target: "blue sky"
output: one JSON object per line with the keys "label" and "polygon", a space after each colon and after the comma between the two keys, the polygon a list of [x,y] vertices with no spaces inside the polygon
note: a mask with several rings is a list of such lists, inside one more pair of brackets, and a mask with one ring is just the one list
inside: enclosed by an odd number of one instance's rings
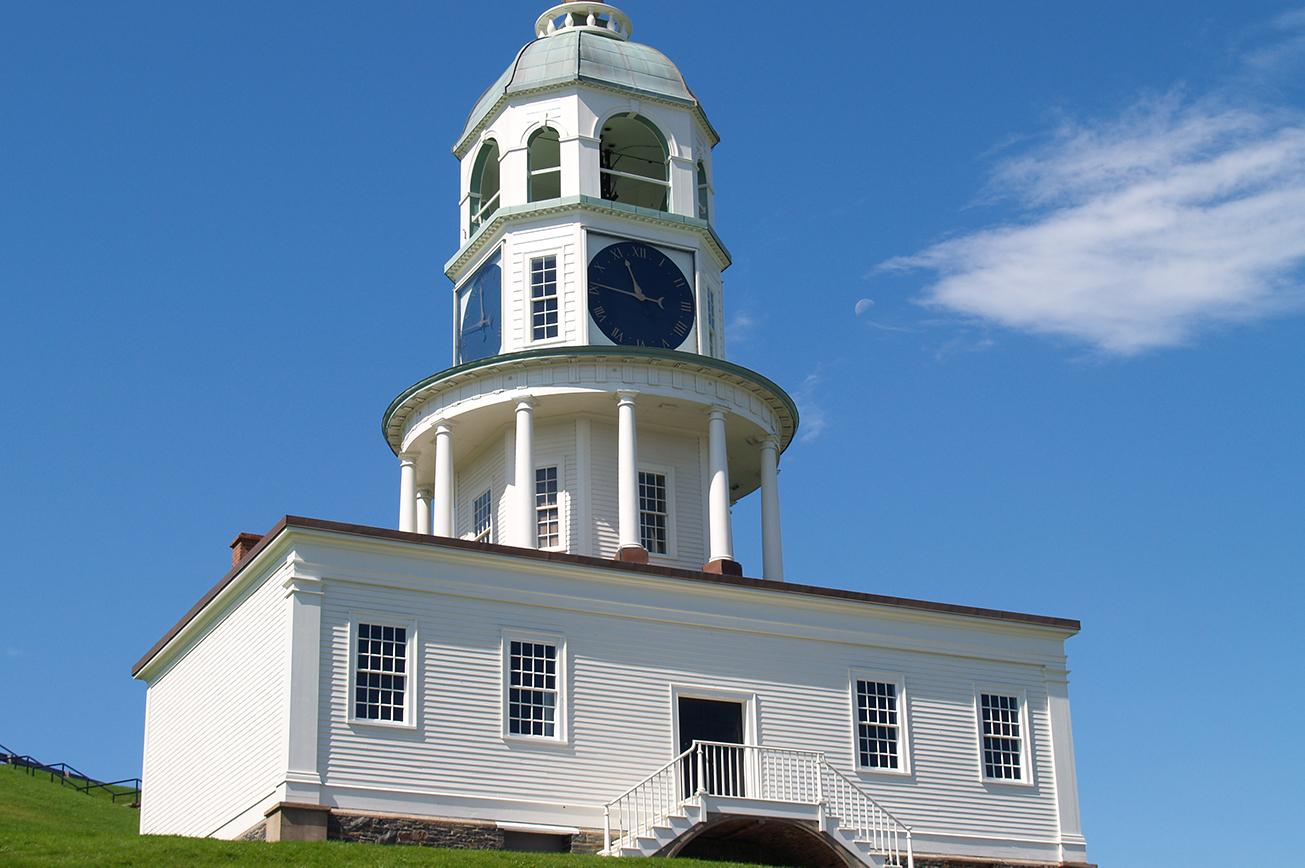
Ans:
{"label": "blue sky", "polygon": [[[1172,3],[832,4],[806,9],[665,1],[627,3],[639,38],[676,60],[724,138],[715,156],[719,231],[736,258],[726,277],[730,358],[772,376],[800,400],[805,428],[782,462],[787,572],[795,581],[1082,618],[1085,631],[1069,643],[1081,799],[1091,854],[1104,865],[1209,865],[1286,859],[1303,809],[1302,566],[1305,561],[1305,317],[1305,10],[1280,3]],[[81,3],[8,3],[0,40],[0,358],[5,372],[0,513],[5,532],[0,742],[109,777],[139,771],[144,692],[127,668],[227,568],[229,540],[292,513],[385,526],[393,525],[398,471],[377,427],[392,396],[450,361],[450,300],[441,265],[456,246],[456,165],[448,150],[470,106],[526,39],[543,3],[499,2],[491,15],[434,4]],[[745,500],[734,518],[742,560],[759,569],[758,506]]]}

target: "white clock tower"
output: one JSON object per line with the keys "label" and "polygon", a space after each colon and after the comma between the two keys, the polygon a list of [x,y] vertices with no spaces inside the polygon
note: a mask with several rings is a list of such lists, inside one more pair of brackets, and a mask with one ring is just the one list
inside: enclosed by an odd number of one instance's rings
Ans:
{"label": "white clock tower", "polygon": [[404,390],[383,414],[383,432],[400,461],[399,530],[739,575],[732,540],[730,505],[759,488],[762,497],[764,578],[783,578],[776,464],[798,426],[796,407],[785,392],[765,377],[724,360],[722,273],[731,260],[715,229],[711,150],[719,138],[677,68],[660,51],[632,41],[629,16],[604,2],[568,2],[549,9],[535,22],[535,36],[476,103],[453,150],[460,163],[460,247],[445,267],[454,288],[454,365]]}

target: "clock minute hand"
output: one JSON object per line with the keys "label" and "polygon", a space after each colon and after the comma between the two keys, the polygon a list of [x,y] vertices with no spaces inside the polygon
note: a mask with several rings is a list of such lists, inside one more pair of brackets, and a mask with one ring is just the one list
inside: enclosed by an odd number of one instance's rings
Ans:
{"label": "clock minute hand", "polygon": [[613,286],[594,282],[592,285],[598,287],[608,289],[612,291],[632,297],[639,301],[657,303],[660,307],[664,309],[663,298],[656,298],[648,296],[638,291],[632,291]]}

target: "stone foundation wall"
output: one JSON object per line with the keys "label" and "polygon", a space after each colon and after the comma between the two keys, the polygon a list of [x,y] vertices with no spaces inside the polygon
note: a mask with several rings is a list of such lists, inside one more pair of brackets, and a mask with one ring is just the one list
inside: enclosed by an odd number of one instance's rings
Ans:
{"label": "stone foundation wall", "polygon": [[571,852],[577,854],[596,854],[602,849],[604,842],[602,829],[581,829],[580,833],[572,836],[571,847]]}
{"label": "stone foundation wall", "polygon": [[503,845],[503,833],[492,823],[465,820],[420,818],[416,817],[342,813],[332,812],[329,819],[328,838],[337,840],[389,844],[408,844],[435,847],[469,849],[501,849]]}
{"label": "stone foundation wall", "polygon": [[267,837],[267,824],[265,820],[260,822],[239,836],[236,840],[245,841],[266,841]]}

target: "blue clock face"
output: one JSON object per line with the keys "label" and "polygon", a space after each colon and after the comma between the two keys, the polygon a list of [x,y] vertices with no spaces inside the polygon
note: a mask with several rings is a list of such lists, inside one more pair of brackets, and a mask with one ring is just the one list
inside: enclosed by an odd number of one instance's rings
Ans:
{"label": "blue clock face", "polygon": [[626,346],[644,346],[673,349],[679,347],[689,335],[694,323],[695,307],[692,287],[676,263],[656,247],[637,241],[620,241],[602,249],[591,258],[588,267],[588,307],[592,320],[613,343]]}
{"label": "blue clock face", "polygon": [[459,290],[458,300],[461,311],[459,338],[459,362],[463,363],[493,356],[500,352],[502,335],[501,322],[501,269],[497,253],[479,269]]}

